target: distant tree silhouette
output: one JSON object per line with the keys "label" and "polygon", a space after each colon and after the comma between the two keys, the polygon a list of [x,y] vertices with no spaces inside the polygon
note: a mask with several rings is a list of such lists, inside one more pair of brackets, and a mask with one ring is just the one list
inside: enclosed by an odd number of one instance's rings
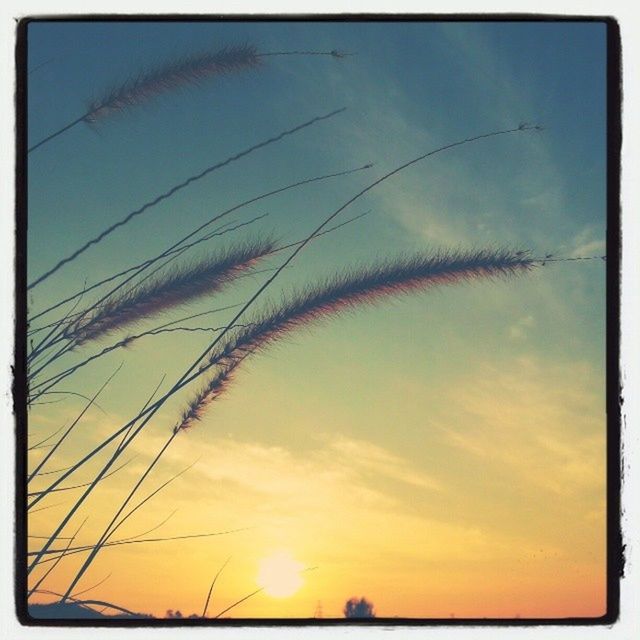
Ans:
{"label": "distant tree silhouette", "polygon": [[372,603],[363,597],[361,598],[352,598],[347,601],[344,607],[344,614],[346,618],[375,618],[375,613],[373,603]]}
{"label": "distant tree silhouette", "polygon": [[165,614],[165,618],[177,619],[186,618],[184,617],[191,618],[197,618],[201,617],[194,613],[188,616],[183,615],[180,610],[176,610],[168,609]]}

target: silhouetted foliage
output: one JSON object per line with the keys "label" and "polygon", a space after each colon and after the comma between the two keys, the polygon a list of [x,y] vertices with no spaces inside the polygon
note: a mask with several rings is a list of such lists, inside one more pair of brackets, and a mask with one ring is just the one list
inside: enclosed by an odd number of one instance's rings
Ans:
{"label": "silhouetted foliage", "polygon": [[165,618],[170,619],[178,619],[187,618],[191,619],[201,617],[194,613],[190,614],[192,615],[187,616],[183,615],[180,610],[176,610],[168,609],[165,614]]}
{"label": "silhouetted foliage", "polygon": [[361,598],[351,598],[346,603],[343,611],[346,618],[375,618],[375,612],[373,604],[372,603],[363,597]]}

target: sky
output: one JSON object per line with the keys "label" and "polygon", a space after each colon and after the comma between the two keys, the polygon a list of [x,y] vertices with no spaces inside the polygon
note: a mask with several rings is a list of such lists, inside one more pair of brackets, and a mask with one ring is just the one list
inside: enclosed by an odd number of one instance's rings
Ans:
{"label": "sky", "polygon": [[[605,263],[596,260],[550,263],[522,277],[454,286],[385,302],[301,331],[247,362],[228,391],[195,428],[180,434],[142,488],[141,497],[189,465],[194,465],[122,527],[122,537],[140,534],[176,512],[157,532],[163,536],[244,529],[218,537],[104,549],[77,589],[88,588],[110,575],[92,594],[135,610],[161,615],[169,608],[189,613],[201,610],[211,579],[226,560],[210,610],[219,611],[256,589],[260,563],[280,552],[307,567],[300,590],[285,598],[259,593],[232,611],[235,617],[311,617],[321,607],[325,617],[340,617],[347,598],[365,595],[384,617],[597,617],[605,611]],[[89,102],[141,72],[188,54],[247,42],[262,52],[341,50],[354,56],[268,56],[261,67],[168,95],[97,126],[77,126],[31,154],[29,161],[29,281],[110,224],[203,168],[308,120],[346,106],[347,110],[214,172],[139,217],[31,291],[30,312],[36,313],[88,284],[150,257],[213,215],[245,199],[306,178],[375,163],[369,170],[299,188],[242,209],[232,216],[235,225],[266,213],[270,215],[209,245],[212,251],[249,237],[273,234],[284,244],[301,238],[367,184],[407,160],[453,141],[530,122],[544,128],[481,141],[438,154],[384,182],[343,212],[344,219],[369,211],[367,215],[306,247],[264,297],[277,303],[285,292],[351,266],[422,250],[501,247],[531,250],[535,256],[588,257],[605,254],[605,26],[597,23],[33,23],[29,28],[29,136],[32,144],[85,113]],[[165,374],[164,388],[177,379],[212,339],[205,333],[153,336],[92,363],[59,387],[91,396],[122,361],[123,367],[56,457],[58,468],[70,463],[133,416]],[[131,447],[132,462],[96,491],[67,530],[89,517],[81,538],[90,542],[109,521],[117,503],[161,447],[195,386],[166,403]],[[83,399],[65,396],[64,401],[32,408],[31,436],[39,441],[81,411]],[[245,301],[269,274],[257,274],[220,295],[140,326],[146,329],[179,316]],[[33,514],[29,527],[34,536],[51,531],[73,503],[51,496],[50,508]],[[76,555],[51,573],[50,590],[62,589],[78,567]],[[107,338],[52,366],[61,368],[112,343]],[[233,317],[228,310],[191,325],[218,327]],[[275,267],[284,259],[279,254],[260,266]],[[92,466],[75,479],[89,480]]]}

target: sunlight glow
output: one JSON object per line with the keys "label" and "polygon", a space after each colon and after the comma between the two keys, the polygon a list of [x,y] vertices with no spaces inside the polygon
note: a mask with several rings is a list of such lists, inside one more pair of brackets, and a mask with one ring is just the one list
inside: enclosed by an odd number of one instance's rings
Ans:
{"label": "sunlight glow", "polygon": [[259,570],[257,578],[258,585],[264,589],[266,593],[274,597],[287,597],[293,595],[303,584],[301,573],[303,569],[303,565],[295,560],[289,552],[283,551],[272,554],[260,562]]}

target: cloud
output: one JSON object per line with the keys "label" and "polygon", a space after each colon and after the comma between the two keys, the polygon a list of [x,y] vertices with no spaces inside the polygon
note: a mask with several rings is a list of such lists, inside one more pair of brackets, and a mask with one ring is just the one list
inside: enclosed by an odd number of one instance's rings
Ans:
{"label": "cloud", "polygon": [[563,365],[542,363],[534,357],[526,356],[514,362],[510,371],[486,365],[481,372],[475,371],[467,377],[458,380],[449,418],[439,422],[443,440],[453,447],[502,466],[519,481],[560,496],[573,496],[603,494],[605,478],[606,418],[603,405],[604,389],[598,394],[594,375],[588,365],[578,362]]}
{"label": "cloud", "polygon": [[[316,505],[327,505],[336,501],[344,505],[367,505],[373,508],[392,508],[398,505],[396,497],[380,488],[378,478],[383,477],[428,491],[438,491],[442,489],[438,482],[415,468],[406,460],[375,444],[338,435],[322,435],[318,437],[318,447],[304,454],[297,453],[283,446],[275,446],[253,441],[241,441],[231,438],[218,438],[206,442],[200,441],[194,451],[192,434],[186,432],[181,448],[179,440],[167,453],[167,458],[175,469],[193,462],[193,456],[196,449],[202,459],[188,475],[220,490],[250,502],[258,498],[267,510],[270,503],[284,505],[293,513],[305,512],[309,507],[308,499],[313,495]],[[148,436],[133,445],[138,452],[147,454],[162,445],[159,437]]]}
{"label": "cloud", "polygon": [[594,225],[590,224],[585,226],[568,241],[568,243],[560,247],[568,257],[590,257],[596,255],[604,255],[606,252],[606,241],[604,238],[604,228],[600,229]]}
{"label": "cloud", "polygon": [[[490,527],[448,520],[446,513],[439,517],[427,516],[420,507],[422,501],[414,492],[408,502],[402,490],[402,485],[424,492],[424,505],[429,504],[431,496],[447,494],[448,489],[400,456],[374,443],[338,435],[320,434],[316,449],[306,453],[295,452],[285,447],[224,437],[204,442],[187,434],[166,452],[163,475],[180,470],[193,461],[197,453],[202,459],[180,479],[173,490],[189,497],[190,507],[181,507],[181,513],[189,512],[188,519],[224,520],[226,528],[253,526],[260,531],[253,536],[266,544],[272,540],[283,546],[304,543],[314,545],[314,537],[322,538],[323,553],[330,553],[335,563],[367,564],[370,554],[380,555],[380,563],[399,563],[408,568],[414,562],[473,560],[518,555],[533,550],[533,543]],[[151,447],[148,441],[137,445],[140,450],[153,451],[161,445],[159,439]],[[189,529],[205,528],[202,524],[191,524]],[[340,545],[330,544],[329,540],[340,541]],[[170,500],[170,493],[165,495],[164,501]],[[399,549],[398,538],[404,541]]]}
{"label": "cloud", "polygon": [[528,330],[535,327],[536,323],[534,317],[530,315],[519,318],[514,324],[509,327],[508,334],[509,338],[517,341],[526,339],[528,336]]}
{"label": "cloud", "polygon": [[407,461],[383,448],[366,441],[346,438],[338,435],[330,444],[331,451],[337,453],[343,464],[352,464],[355,471],[363,471],[425,489],[439,491],[443,490],[441,483],[424,473],[411,468]]}

